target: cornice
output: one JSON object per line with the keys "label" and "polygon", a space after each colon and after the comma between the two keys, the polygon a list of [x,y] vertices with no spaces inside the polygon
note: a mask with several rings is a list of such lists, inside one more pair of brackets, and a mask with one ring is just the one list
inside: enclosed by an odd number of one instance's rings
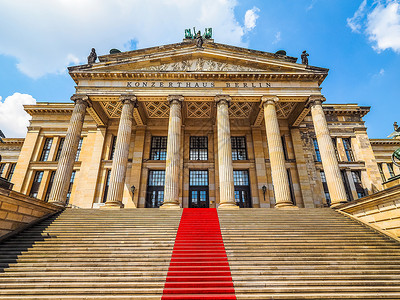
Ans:
{"label": "cornice", "polygon": [[370,106],[360,106],[356,104],[323,104],[322,106],[326,115],[360,115],[360,117],[364,117],[370,110]]}
{"label": "cornice", "polygon": [[400,139],[370,139],[371,146],[372,145],[385,145],[383,144],[392,145],[400,145]]}

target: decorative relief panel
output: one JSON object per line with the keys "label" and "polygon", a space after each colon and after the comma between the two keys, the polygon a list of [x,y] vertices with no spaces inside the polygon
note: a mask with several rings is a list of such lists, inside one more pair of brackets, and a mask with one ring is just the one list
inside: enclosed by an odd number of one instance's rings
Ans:
{"label": "decorative relief panel", "polygon": [[155,101],[153,102],[144,102],[147,114],[149,118],[169,118],[169,106],[167,101]]}
{"label": "decorative relief panel", "polygon": [[121,114],[122,104],[122,102],[118,101],[115,101],[111,102],[100,102],[101,105],[104,110],[109,118],[119,118]]}
{"label": "decorative relief panel", "polygon": [[211,103],[213,102],[189,102],[186,104],[187,110],[187,117],[190,118],[210,118],[211,116]]}
{"label": "decorative relief panel", "polygon": [[287,118],[293,110],[296,105],[296,103],[290,102],[277,102],[276,106],[276,110],[278,118]]}
{"label": "decorative relief panel", "polygon": [[166,64],[155,66],[150,66],[138,69],[138,70],[149,71],[177,71],[175,72],[184,71],[192,71],[196,72],[207,71],[231,71],[235,72],[246,71],[264,71],[266,70],[245,66],[237,65],[221,62],[211,60],[207,60],[202,58],[200,58],[193,60],[186,60],[178,62]]}
{"label": "decorative relief panel", "polygon": [[230,118],[246,118],[250,117],[251,112],[253,108],[253,103],[243,102],[232,102],[229,108],[229,112]]}

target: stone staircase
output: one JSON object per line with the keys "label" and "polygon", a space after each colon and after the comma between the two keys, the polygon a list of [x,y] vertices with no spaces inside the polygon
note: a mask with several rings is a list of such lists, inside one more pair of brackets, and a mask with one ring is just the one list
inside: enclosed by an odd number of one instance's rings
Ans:
{"label": "stone staircase", "polygon": [[[219,222],[229,262],[237,299],[400,299],[400,245],[393,241],[329,209],[309,209],[287,210],[265,209],[243,209],[236,211],[219,211]],[[87,209],[68,209],[62,213],[39,224],[0,245],[0,299],[161,299],[182,211],[168,211],[156,209],[93,210]]]}
{"label": "stone staircase", "polygon": [[272,209],[242,209],[238,211],[219,211],[220,226],[230,266],[237,299],[400,299],[400,244],[372,231],[328,208],[321,209],[276,210]]}

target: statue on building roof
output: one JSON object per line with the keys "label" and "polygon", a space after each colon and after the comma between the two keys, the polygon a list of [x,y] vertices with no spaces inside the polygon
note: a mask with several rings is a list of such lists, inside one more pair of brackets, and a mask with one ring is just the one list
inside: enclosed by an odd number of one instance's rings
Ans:
{"label": "statue on building roof", "polygon": [[196,45],[198,48],[202,48],[203,42],[204,44],[203,38],[200,31],[198,31],[196,35]]}
{"label": "statue on building roof", "polygon": [[400,129],[397,123],[398,122],[394,122],[393,126],[394,128],[394,132],[391,133],[388,137],[388,138],[399,139],[400,139]]}
{"label": "statue on building roof", "polygon": [[197,32],[197,34],[194,26],[193,29],[193,34],[191,29],[185,29],[185,39],[196,39],[198,43],[199,39],[199,37],[201,37],[203,41],[201,42],[204,42],[204,39],[212,39],[212,28],[205,28],[203,35],[202,36],[200,31]]}
{"label": "statue on building roof", "polygon": [[95,48],[92,48],[90,55],[88,57],[88,64],[92,64],[95,63],[97,59],[97,55],[95,51]]}
{"label": "statue on building roof", "polygon": [[304,50],[301,55],[302,64],[308,65],[308,58],[309,54],[305,51],[307,50]]}

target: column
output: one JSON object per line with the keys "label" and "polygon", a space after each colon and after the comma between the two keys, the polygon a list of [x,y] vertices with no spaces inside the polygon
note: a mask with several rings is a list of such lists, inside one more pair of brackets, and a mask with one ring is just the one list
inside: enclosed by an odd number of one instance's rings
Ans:
{"label": "column", "polygon": [[343,181],[341,175],[335,151],[329,131],[322,105],[322,101],[325,100],[323,96],[311,96],[309,99],[309,103],[318,144],[320,151],[323,168],[324,170],[331,199],[331,207],[337,206],[341,203],[347,202],[347,198]]}
{"label": "column", "polygon": [[56,173],[54,179],[49,199],[49,201],[57,205],[64,206],[65,204],[66,198],[76,156],[78,144],[81,137],[81,133],[86,112],[89,102],[88,96],[76,94],[71,97],[71,100],[75,102],[74,108],[61,153]]}
{"label": "column", "polygon": [[183,96],[177,95],[171,95],[167,97],[170,104],[170,108],[168,130],[167,152],[166,157],[165,183],[164,192],[164,204],[159,208],[166,209],[180,209],[179,200],[179,179],[180,163],[181,131],[182,124],[181,109],[181,105],[183,101]]}
{"label": "column", "polygon": [[122,199],[124,186],[126,175],[127,165],[129,152],[130,140],[132,133],[132,129],[133,109],[137,104],[135,95],[123,95],[119,98],[122,103],[122,108],[117,137],[110,178],[109,187],[107,198],[104,208],[123,208]]}
{"label": "column", "polygon": [[267,96],[263,96],[262,99],[264,110],[264,118],[265,122],[269,155],[271,168],[271,172],[276,202],[275,207],[288,207],[293,206],[291,199],[288,176],[285,164],[285,160],[281,137],[278,120],[277,117],[275,104],[279,100],[277,97]]}
{"label": "column", "polygon": [[231,141],[229,117],[229,111],[228,107],[231,101],[231,97],[224,95],[218,95],[214,98],[217,104],[217,125],[218,147],[219,184],[220,202],[218,209],[236,209],[240,208],[236,205],[234,197],[234,188],[233,173],[232,154]]}

